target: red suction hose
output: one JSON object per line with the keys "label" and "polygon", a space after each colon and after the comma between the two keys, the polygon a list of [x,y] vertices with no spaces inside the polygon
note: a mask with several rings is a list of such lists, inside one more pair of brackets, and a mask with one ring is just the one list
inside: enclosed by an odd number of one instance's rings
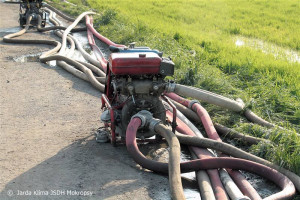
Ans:
{"label": "red suction hose", "polygon": [[[93,52],[94,52],[97,59],[100,63],[101,67],[102,65],[102,69],[106,74],[107,68],[107,61],[104,56],[103,54],[96,44],[93,36],[93,32],[91,28],[92,26],[93,28],[92,18],[90,18],[87,14],[86,18],[87,34],[87,35],[89,43],[92,48]],[[95,31],[94,28],[93,30]]]}
{"label": "red suction hose", "polygon": [[[93,24],[87,23],[86,25],[87,27],[93,34],[94,35],[100,40],[106,44],[110,46],[110,45],[118,47],[126,47],[125,45],[117,44],[113,42],[107,38],[103,36],[96,31],[92,25]],[[88,22],[90,22],[91,19],[92,21],[92,17],[87,16],[89,17],[85,18],[90,21]]]}

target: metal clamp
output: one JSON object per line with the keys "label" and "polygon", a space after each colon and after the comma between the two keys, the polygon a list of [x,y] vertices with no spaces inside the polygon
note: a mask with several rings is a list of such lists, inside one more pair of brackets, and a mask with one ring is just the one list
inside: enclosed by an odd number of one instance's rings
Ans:
{"label": "metal clamp", "polygon": [[174,92],[175,91],[176,83],[174,82],[169,82],[166,86],[166,87],[165,91],[168,93]]}
{"label": "metal clamp", "polygon": [[189,103],[188,108],[192,109],[193,105],[196,103],[200,104],[201,103],[197,100],[191,100]]}
{"label": "metal clamp", "polygon": [[155,130],[154,130],[156,125],[160,123],[162,121],[160,119],[152,118],[152,119],[149,124],[149,129],[153,132],[155,132]]}
{"label": "metal clamp", "polygon": [[139,112],[131,117],[131,120],[135,118],[139,118],[141,121],[141,125],[140,127],[142,128],[146,126],[149,121],[153,118],[152,113],[150,113],[150,112],[146,110],[143,110]]}

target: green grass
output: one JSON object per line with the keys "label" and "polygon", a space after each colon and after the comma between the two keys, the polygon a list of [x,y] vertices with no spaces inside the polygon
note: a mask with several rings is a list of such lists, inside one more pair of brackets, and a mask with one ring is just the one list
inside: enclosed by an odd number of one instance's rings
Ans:
{"label": "green grass", "polygon": [[[102,15],[94,17],[94,25],[99,32],[117,43],[126,44],[134,41],[141,46],[147,46],[164,51],[165,56],[171,56],[176,66],[176,73],[174,77],[177,82],[202,88],[232,98],[242,98],[247,106],[264,119],[285,127],[292,131],[286,132],[275,129],[269,130],[249,124],[247,120],[238,114],[221,109],[215,106],[202,103],[211,115],[213,120],[246,133],[263,137],[267,137],[274,142],[272,145],[260,144],[252,148],[253,152],[292,170],[300,175],[300,161],[299,157],[300,147],[300,139],[294,133],[300,131],[300,64],[291,62],[283,56],[275,58],[272,53],[265,53],[261,50],[245,46],[241,47],[236,47],[234,38],[241,36],[249,39],[254,38],[285,48],[290,49],[300,54],[300,5],[298,0],[288,1],[284,0],[268,1],[242,1],[226,0],[212,1],[208,0],[198,1],[167,0],[163,1],[153,0],[134,1],[130,0],[81,0],[69,0],[78,5],[76,7],[54,0],[55,7],[61,8],[73,15],[78,15],[83,11],[91,8]],[[267,130],[271,134],[265,134]]]}

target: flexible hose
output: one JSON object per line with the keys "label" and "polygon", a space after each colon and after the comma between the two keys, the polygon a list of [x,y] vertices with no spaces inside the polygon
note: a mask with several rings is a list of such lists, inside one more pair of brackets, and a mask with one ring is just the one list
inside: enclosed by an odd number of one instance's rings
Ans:
{"label": "flexible hose", "polygon": [[91,63],[88,67],[90,69],[98,75],[103,77],[107,75],[101,70],[100,71],[101,66],[95,59],[90,56],[91,55],[87,53],[83,48],[80,42],[78,42],[78,41],[75,37],[71,36],[70,36],[74,41],[78,50],[79,50],[84,58]]}
{"label": "flexible hose", "polygon": [[[94,86],[100,90],[104,90],[104,86],[98,81],[98,79],[103,81],[100,76],[96,78],[93,74],[91,68],[95,72],[95,68],[91,67],[91,64],[89,68],[84,64],[82,64],[71,59],[65,56],[63,56],[67,53],[67,56],[72,55],[75,48],[75,44],[72,37],[67,36],[69,33],[85,15],[93,13],[89,12],[80,15],[66,30],[63,34],[62,39],[62,45],[56,41],[50,41],[46,42],[46,40],[35,40],[34,44],[45,44],[56,45],[56,47],[45,53],[40,57],[40,60],[46,62],[52,60],[62,60],[66,62],[58,62],[62,65],[66,65],[66,63],[73,65],[82,71],[76,70],[84,75]],[[177,138],[173,135],[166,135],[168,131],[166,127],[162,127],[161,133],[165,131],[164,137],[169,137],[170,144],[175,147],[170,155],[171,162],[173,167],[169,168],[169,172],[172,171],[170,181],[175,180],[171,183],[175,183],[176,187],[172,186],[172,194],[178,199],[184,199],[180,196],[184,194],[183,193],[181,183],[181,178],[178,183],[178,173],[180,178],[180,172],[179,161],[178,156],[180,151],[180,147],[178,141],[176,143],[174,138]],[[290,198],[290,193],[292,192],[291,185],[289,189],[290,181],[283,176],[279,179],[274,178],[270,178],[278,181],[282,180],[286,183],[278,183],[283,190],[282,192],[288,192],[285,196],[281,194],[276,196],[277,199],[286,199]],[[21,40],[13,39],[11,38],[24,34],[28,29],[31,20],[31,16],[27,20],[25,28],[16,34],[17,35],[11,34],[6,37],[4,37],[3,41],[14,43]],[[197,163],[201,160],[196,160],[196,162],[192,164],[185,164],[187,170],[192,169],[195,163]],[[71,45],[70,51],[66,52],[66,41],[68,40]],[[31,43],[32,45],[33,40],[27,40],[20,43]],[[60,47],[59,55],[52,55],[53,53],[58,51]],[[247,163],[244,159],[240,161],[245,162],[251,166],[251,163]],[[273,195],[267,199],[274,199]],[[270,172],[272,176],[275,172]],[[155,130],[156,129],[159,125],[155,126]],[[235,160],[236,162],[240,162],[239,160]],[[219,160],[222,162],[222,158]],[[207,160],[207,161],[209,165],[209,160]],[[178,185],[180,181],[180,187]],[[283,174],[279,174],[279,176]],[[80,72],[83,71],[84,73]]]}
{"label": "flexible hose", "polygon": [[[197,113],[201,120],[208,136],[209,138],[222,142],[222,141],[217,132],[208,113],[207,112],[200,104],[196,103],[192,105],[192,110]],[[235,178],[236,182],[240,187],[240,189],[244,194],[252,199],[261,199],[261,198],[257,192],[252,186],[246,179],[245,177],[241,175],[239,178]],[[236,174],[231,174],[232,170],[231,172],[230,170],[226,172],[228,172],[230,176],[234,176]],[[226,156],[221,154],[220,154],[220,156]],[[231,183],[228,187],[232,185]],[[234,191],[236,190],[231,190]]]}
{"label": "flexible hose", "polygon": [[[167,164],[168,170],[170,187],[172,199],[177,200],[183,200],[185,199],[181,181],[180,168],[180,145],[178,141],[178,140],[174,134],[162,125],[157,125],[156,128],[157,133],[166,138],[170,148],[169,155],[169,163]],[[133,118],[130,123],[131,125],[132,126],[128,126],[126,134],[127,136],[127,132],[130,133],[134,133],[131,135],[127,137],[133,136],[132,137],[136,146],[136,142],[135,139],[137,130],[140,126],[142,121],[138,118]],[[126,144],[127,142],[128,138],[127,140],[126,138]]]}
{"label": "flexible hose", "polygon": [[71,30],[75,27],[84,16],[90,14],[96,14],[96,13],[88,11],[89,12],[85,12],[78,16],[74,22],[69,26],[67,28],[64,32],[63,34],[62,41],[62,46],[59,52],[60,55],[63,55],[66,49],[66,40],[67,36]]}
{"label": "flexible hose", "polygon": [[226,189],[227,192],[231,199],[236,200],[250,200],[250,198],[243,195],[243,194],[236,185],[229,175],[225,169],[219,169],[219,173],[223,184]]}
{"label": "flexible hose", "polygon": [[63,18],[69,21],[74,21],[75,19],[65,14],[59,10],[50,5],[46,3],[43,3],[43,6],[47,8],[56,13]]}
{"label": "flexible hose", "polygon": [[[198,122],[198,125],[200,121],[201,121],[197,114],[187,107],[176,101],[172,99],[171,100],[172,102],[180,112],[181,112],[189,119],[193,121],[193,123],[197,124]],[[171,93],[167,93],[166,95],[167,95]]]}
{"label": "flexible hose", "polygon": [[[89,43],[92,48],[93,52],[94,52],[96,57],[99,62],[99,66],[100,65],[102,70],[106,73],[107,69],[107,61],[104,56],[103,54],[96,44],[93,35],[93,33],[90,28],[87,28],[87,34]],[[87,27],[93,27],[93,18],[87,15],[86,18],[86,24],[90,25]]]}
{"label": "flexible hose", "polygon": [[182,96],[186,96],[190,97],[209,103],[220,106],[221,107],[226,108],[233,111],[239,112],[243,111],[244,107],[244,103],[236,101],[220,95],[204,90],[197,88],[189,86],[185,86],[180,84],[176,84],[176,86],[174,92]]}
{"label": "flexible hose", "polygon": [[[104,85],[103,85],[96,79],[91,70],[86,67],[78,62],[65,56],[61,55],[52,55],[55,53],[60,49],[61,49],[61,45],[60,43],[56,41],[46,40],[33,40],[15,39],[11,39],[18,36],[19,36],[23,34],[28,30],[32,17],[30,16],[27,20],[25,27],[25,28],[18,32],[4,36],[3,41],[9,43],[33,44],[43,44],[56,45],[56,47],[47,52],[42,54],[39,58],[41,62],[47,62],[53,60],[64,61],[67,63],[61,62],[57,62],[59,65],[69,72],[78,77],[84,80],[91,82],[91,84],[102,92],[104,92]],[[66,64],[66,63],[70,64],[81,70],[81,71],[78,70],[71,66]],[[66,33],[64,39],[66,46],[67,35]],[[71,27],[76,26],[74,22]],[[70,28],[67,30],[69,31],[72,29]],[[83,13],[86,14],[91,14],[89,13]],[[78,23],[79,20],[75,21]],[[84,16],[80,16],[81,18]],[[83,71],[84,73],[80,72]],[[71,41],[73,41],[72,38]],[[61,51],[64,52],[66,51]]]}
{"label": "flexible hose", "polygon": [[[78,49],[86,60],[90,62],[92,64],[96,66],[97,66],[99,72],[98,73],[102,75],[100,76],[105,76],[105,73],[103,72],[102,65],[95,59],[83,49],[81,44],[77,41],[77,42],[74,40]],[[74,36],[73,38],[75,39]]]}
{"label": "flexible hose", "polygon": [[214,125],[218,133],[223,136],[233,139],[240,140],[249,143],[251,145],[258,144],[260,142],[270,142],[270,141],[265,139],[251,136],[240,133],[234,130],[217,123],[214,123]]}
{"label": "flexible hose", "polygon": [[[213,191],[214,189],[215,198],[219,200],[223,200],[228,199],[228,197],[221,181],[218,170],[214,169],[210,169],[212,170],[207,170],[207,172],[210,178],[212,185]],[[176,120],[177,125],[176,129],[178,132],[186,134],[186,135],[195,136],[194,132],[189,128],[190,127],[178,118]],[[197,157],[201,159],[205,158],[209,158],[213,157],[213,154],[206,149],[194,147],[192,146],[189,148],[194,152]],[[173,117],[169,110],[166,112],[167,118]]]}
{"label": "flexible hose", "polygon": [[88,77],[88,81],[96,88],[100,90],[98,91],[104,92],[104,90],[105,86],[103,85],[96,79],[91,70],[86,67],[78,62],[74,60],[64,56],[58,55],[52,55],[54,56],[49,56],[43,59],[44,63],[45,62],[53,60],[63,61],[71,65],[75,66],[82,71],[80,74],[80,71],[76,70],[72,67],[73,68],[64,68],[68,71],[74,75],[85,80],[83,77],[82,72]]}
{"label": "flexible hose", "polygon": [[271,128],[275,127],[275,125],[266,121],[258,116],[250,110],[248,108],[244,113],[244,114],[248,120],[252,122],[266,127]]}
{"label": "flexible hose", "polygon": [[[267,121],[258,116],[250,110],[248,109],[246,109],[244,113],[245,117],[250,121],[254,123],[258,124],[265,127],[272,128],[276,127],[283,130],[288,131],[290,130],[287,130],[280,126],[278,126]],[[300,134],[298,133],[296,133],[299,138],[300,136]]]}
{"label": "flexible hose", "polygon": [[[87,23],[86,25],[89,30],[100,40],[106,44],[110,46],[110,45],[118,47],[127,47],[124,45],[117,44],[113,42],[107,38],[98,33],[90,23]],[[88,19],[90,18],[88,18],[87,17],[87,21],[91,21],[89,20]]]}
{"label": "flexible hose", "polygon": [[[183,162],[180,164],[181,172],[185,173],[186,172],[202,170],[222,168],[238,169],[248,171],[259,175],[268,179],[278,185],[282,190],[279,195],[275,194],[277,200],[284,199],[291,199],[295,193],[295,188],[292,182],[285,176],[279,172],[269,167],[250,161],[241,159],[225,157],[227,158],[211,158],[196,160],[189,161],[187,162]],[[140,125],[136,123],[140,121],[139,119],[132,121],[131,120],[127,128],[126,135],[126,145],[128,151],[136,162],[143,167],[156,172],[167,173],[168,171],[168,164],[155,161],[147,159],[139,150],[136,141],[136,132],[139,126]],[[268,197],[267,196],[266,200],[275,200],[275,199]]]}
{"label": "flexible hose", "polygon": [[[212,182],[211,184],[210,178],[207,172],[208,170],[207,171],[203,170],[199,170],[195,172],[196,174],[196,179],[198,183],[199,188],[201,197],[201,200],[216,200],[214,193],[214,191],[212,187]],[[198,159],[198,158],[191,148],[189,147],[190,152],[193,159]]]}
{"label": "flexible hose", "polygon": [[199,100],[219,106],[237,112],[243,112],[244,116],[250,121],[257,124],[268,127],[275,127],[275,125],[265,120],[258,116],[250,110],[248,109],[247,108],[244,112],[245,106],[241,99],[235,100],[237,101],[228,98],[208,91],[193,87],[176,84],[174,92],[180,95],[185,96],[191,97]]}
{"label": "flexible hose", "polygon": [[[68,37],[73,41],[71,37],[68,36],[68,33],[73,29],[71,28],[75,27],[84,16],[89,14],[93,14],[93,12],[86,12],[84,13],[83,13],[78,17],[76,19],[64,32],[62,36],[62,46],[59,52],[59,55],[50,56],[46,58],[43,60],[44,62],[52,60],[58,60],[57,64],[59,65],[69,72],[78,77],[84,80],[88,81],[96,88],[102,92],[104,92],[104,90],[105,86],[99,82],[93,74],[92,70],[90,69],[89,68],[93,68],[94,72],[96,69],[91,66],[92,65],[87,65],[88,67],[74,60],[67,57],[63,56],[66,50],[66,41]],[[104,74],[97,70],[99,74],[103,76]],[[78,69],[76,69],[69,65],[72,65],[76,67]],[[53,23],[57,24],[58,22],[57,21],[53,21]],[[60,36],[61,36],[59,32],[56,33]],[[71,64],[67,65],[66,63]],[[52,18],[51,16],[50,19]],[[60,61],[65,61],[63,62]]]}
{"label": "flexible hose", "polygon": [[[256,144],[257,144],[260,142],[270,142],[270,141],[265,139],[252,136],[241,133],[238,132],[232,129],[218,123],[214,123],[214,125],[219,135],[220,135],[231,138],[232,139],[240,140],[247,143],[251,145]],[[190,109],[179,103],[173,100],[172,101],[172,102],[180,112],[181,112],[189,119],[196,123],[200,121],[201,121],[197,114]]]}
{"label": "flexible hose", "polygon": [[278,171],[286,176],[292,181],[299,192],[300,192],[300,177],[296,175],[296,174],[268,161],[256,156],[246,152],[229,144],[209,139],[205,138],[201,138],[183,135],[184,134],[177,134],[176,136],[178,137],[179,141],[183,144],[205,148],[211,148],[221,152],[223,152],[232,156],[256,162],[267,166]]}
{"label": "flexible hose", "polygon": [[[214,191],[212,187],[212,184],[209,177],[207,172],[203,170],[199,170],[201,171],[196,171],[196,176],[200,192],[201,198],[203,200],[216,200],[215,196]],[[176,114],[178,118],[188,126],[191,130],[191,135],[199,137],[203,137],[203,136],[199,130],[178,110],[176,110]],[[194,159],[202,158],[201,157],[201,155],[196,154],[200,152],[195,153],[195,147],[189,147],[189,149]],[[217,175],[218,176],[217,172],[212,172],[215,170],[210,170],[210,175],[212,176]],[[165,104],[165,106],[169,111],[173,112],[173,110],[167,105],[169,104]],[[214,184],[214,188],[218,188],[217,184],[215,182]],[[216,179],[221,183],[220,179]],[[218,197],[220,196],[218,192]],[[227,198],[226,193],[225,196]],[[213,176],[212,178],[214,181]],[[221,191],[224,192],[224,191],[225,190]]]}
{"label": "flexible hose", "polygon": [[53,40],[34,40],[16,39],[12,39],[14,38],[23,35],[28,29],[30,25],[30,22],[32,18],[32,16],[29,16],[27,19],[26,23],[25,28],[21,30],[18,32],[6,35],[3,39],[3,42],[10,43],[29,44],[43,44],[56,46],[54,48],[42,54],[39,59],[42,60],[46,57],[51,55],[55,53],[60,49],[61,45],[61,43],[57,41]]}
{"label": "flexible hose", "polygon": [[[42,32],[54,30],[64,30],[67,28],[64,26],[59,26],[61,25],[46,27],[42,27],[41,24],[42,19],[40,15],[37,15],[38,19],[37,31],[38,30],[40,32]],[[87,28],[85,27],[80,27],[72,29],[72,32],[77,32],[86,31]]]}
{"label": "flexible hose", "polygon": [[104,82],[105,84],[106,76],[103,71],[98,68],[92,64],[80,61],[77,61],[81,64],[82,64],[88,68],[97,75],[101,77],[96,77],[96,78],[99,82],[103,84]]}
{"label": "flexible hose", "polygon": [[[184,105],[184,106],[191,107],[192,110],[197,113],[198,117],[200,118],[202,123],[209,138],[222,142],[222,141],[216,131],[209,115],[205,109],[199,104],[195,102],[191,102],[188,100],[181,97],[176,94],[172,93],[166,94],[172,99]],[[261,198],[257,192],[252,186],[246,179],[244,176],[239,176],[239,178],[235,178],[236,182],[240,189],[243,193],[244,194],[252,199],[261,199]],[[231,176],[235,174],[230,174],[231,171],[227,170]],[[225,155],[220,155],[223,156]]]}
{"label": "flexible hose", "polygon": [[[205,199],[210,199],[214,198],[220,200],[224,200],[228,199],[228,197],[221,181],[218,170],[214,169],[210,170],[207,170],[207,175],[209,176],[211,185],[210,187],[213,189],[213,194],[210,194],[206,193],[207,196],[200,195]],[[198,133],[197,137],[203,137],[202,135],[197,128],[193,126],[193,124],[188,121],[184,116],[181,116],[181,113],[177,111],[177,117],[176,121],[177,125],[176,130],[180,132],[188,135],[195,136],[195,130],[197,134]],[[213,156],[213,154],[206,149],[194,147],[189,147],[190,150],[195,154],[197,158],[209,158]],[[167,118],[171,119],[172,117],[172,113],[170,112],[170,108],[166,107],[169,109],[166,112]],[[207,184],[207,181],[204,180],[199,180],[201,181],[197,184],[202,183]],[[210,191],[210,188],[206,188],[205,191]],[[204,186],[199,185],[200,188],[203,188]],[[200,179],[200,175],[199,178]]]}
{"label": "flexible hose", "polygon": [[161,123],[155,126],[155,132],[159,134],[166,139],[170,149],[169,152],[169,160],[168,167],[169,181],[171,188],[171,193],[174,200],[176,199],[181,200],[185,199],[183,189],[182,187],[180,167],[180,145],[178,140],[174,133],[172,132],[162,124]]}

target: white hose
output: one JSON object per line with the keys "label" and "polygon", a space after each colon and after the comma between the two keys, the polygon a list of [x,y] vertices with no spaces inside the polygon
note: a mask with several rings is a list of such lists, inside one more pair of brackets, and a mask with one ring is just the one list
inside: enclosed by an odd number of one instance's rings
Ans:
{"label": "white hose", "polygon": [[66,44],[66,40],[67,36],[74,27],[76,27],[76,26],[85,15],[97,14],[95,12],[87,11],[89,12],[85,12],[78,16],[74,22],[69,26],[67,28],[64,32],[63,34],[62,41],[62,46],[59,52],[60,55],[63,55],[65,52]]}
{"label": "white hose", "polygon": [[243,194],[236,185],[229,175],[225,169],[220,169],[219,172],[221,180],[231,200],[250,200],[250,198],[248,197],[243,195]]}
{"label": "white hose", "polygon": [[195,98],[195,99],[199,100],[226,108],[233,111],[239,112],[243,111],[244,107],[244,103],[236,101],[220,95],[207,91],[197,88],[189,86],[185,86],[180,84],[176,84],[174,92],[179,95],[184,96]]}

